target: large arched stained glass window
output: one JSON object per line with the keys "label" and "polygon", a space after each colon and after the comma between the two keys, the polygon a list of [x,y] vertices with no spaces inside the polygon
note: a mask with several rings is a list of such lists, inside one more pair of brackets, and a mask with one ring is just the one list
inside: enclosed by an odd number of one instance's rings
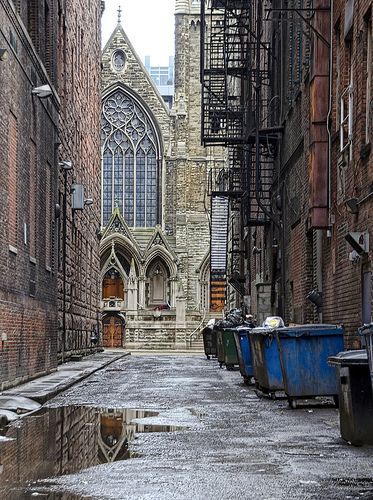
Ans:
{"label": "large arched stained glass window", "polygon": [[116,203],[129,227],[154,227],[157,223],[158,205],[160,197],[158,191],[158,164],[159,154],[154,127],[145,112],[135,100],[122,90],[118,89],[103,100],[102,123],[102,222],[105,227]]}

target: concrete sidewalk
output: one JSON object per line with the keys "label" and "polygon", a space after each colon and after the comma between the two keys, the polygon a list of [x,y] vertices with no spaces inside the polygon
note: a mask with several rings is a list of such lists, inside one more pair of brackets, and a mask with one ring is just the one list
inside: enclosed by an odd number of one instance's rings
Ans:
{"label": "concrete sidewalk", "polygon": [[[10,408],[11,400],[17,397],[26,397],[42,404],[73,385],[92,374],[117,360],[129,355],[128,351],[121,350],[119,351],[105,351],[86,357],[79,361],[74,361],[65,363],[58,366],[57,371],[50,374],[35,379],[0,393],[0,415],[3,409],[8,410],[17,410],[17,408]],[[9,401],[6,405],[5,401]]]}

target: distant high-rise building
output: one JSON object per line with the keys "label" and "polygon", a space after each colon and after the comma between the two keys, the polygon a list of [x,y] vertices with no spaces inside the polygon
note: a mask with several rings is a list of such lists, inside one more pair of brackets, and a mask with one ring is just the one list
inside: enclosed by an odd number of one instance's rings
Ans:
{"label": "distant high-rise building", "polygon": [[171,108],[173,100],[174,92],[174,56],[169,56],[169,66],[151,66],[150,60],[150,56],[145,56],[145,67],[156,85],[159,92],[164,100],[169,106]]}

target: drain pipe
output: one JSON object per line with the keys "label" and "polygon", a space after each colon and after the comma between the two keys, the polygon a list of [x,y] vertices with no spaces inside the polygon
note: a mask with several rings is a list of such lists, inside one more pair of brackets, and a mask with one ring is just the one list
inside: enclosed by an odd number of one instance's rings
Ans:
{"label": "drain pipe", "polygon": [[[327,196],[328,218],[328,226],[326,234],[327,238],[330,238],[332,234],[331,200],[331,124],[332,102],[333,72],[333,12],[334,4],[333,0],[330,0],[330,41],[329,64],[329,103],[327,117],[328,148],[328,179],[327,183],[328,189]],[[317,270],[317,287],[320,292],[323,292],[323,281],[322,264],[323,260],[322,243],[322,230],[317,230],[316,237]],[[323,322],[322,308],[318,314],[320,323]]]}
{"label": "drain pipe", "polygon": [[327,118],[328,147],[328,200],[327,198],[328,206],[328,236],[331,235],[331,133],[330,124],[332,109],[332,97],[333,75],[333,4],[334,4],[333,0],[330,0],[330,45],[329,68],[329,104]]}

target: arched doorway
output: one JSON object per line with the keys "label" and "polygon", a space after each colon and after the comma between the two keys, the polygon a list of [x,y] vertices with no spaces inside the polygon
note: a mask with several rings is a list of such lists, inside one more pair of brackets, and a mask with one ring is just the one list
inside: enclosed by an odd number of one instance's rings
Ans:
{"label": "arched doorway", "polygon": [[123,319],[117,315],[107,315],[103,320],[103,347],[113,348],[124,347],[124,339],[125,327]]}

